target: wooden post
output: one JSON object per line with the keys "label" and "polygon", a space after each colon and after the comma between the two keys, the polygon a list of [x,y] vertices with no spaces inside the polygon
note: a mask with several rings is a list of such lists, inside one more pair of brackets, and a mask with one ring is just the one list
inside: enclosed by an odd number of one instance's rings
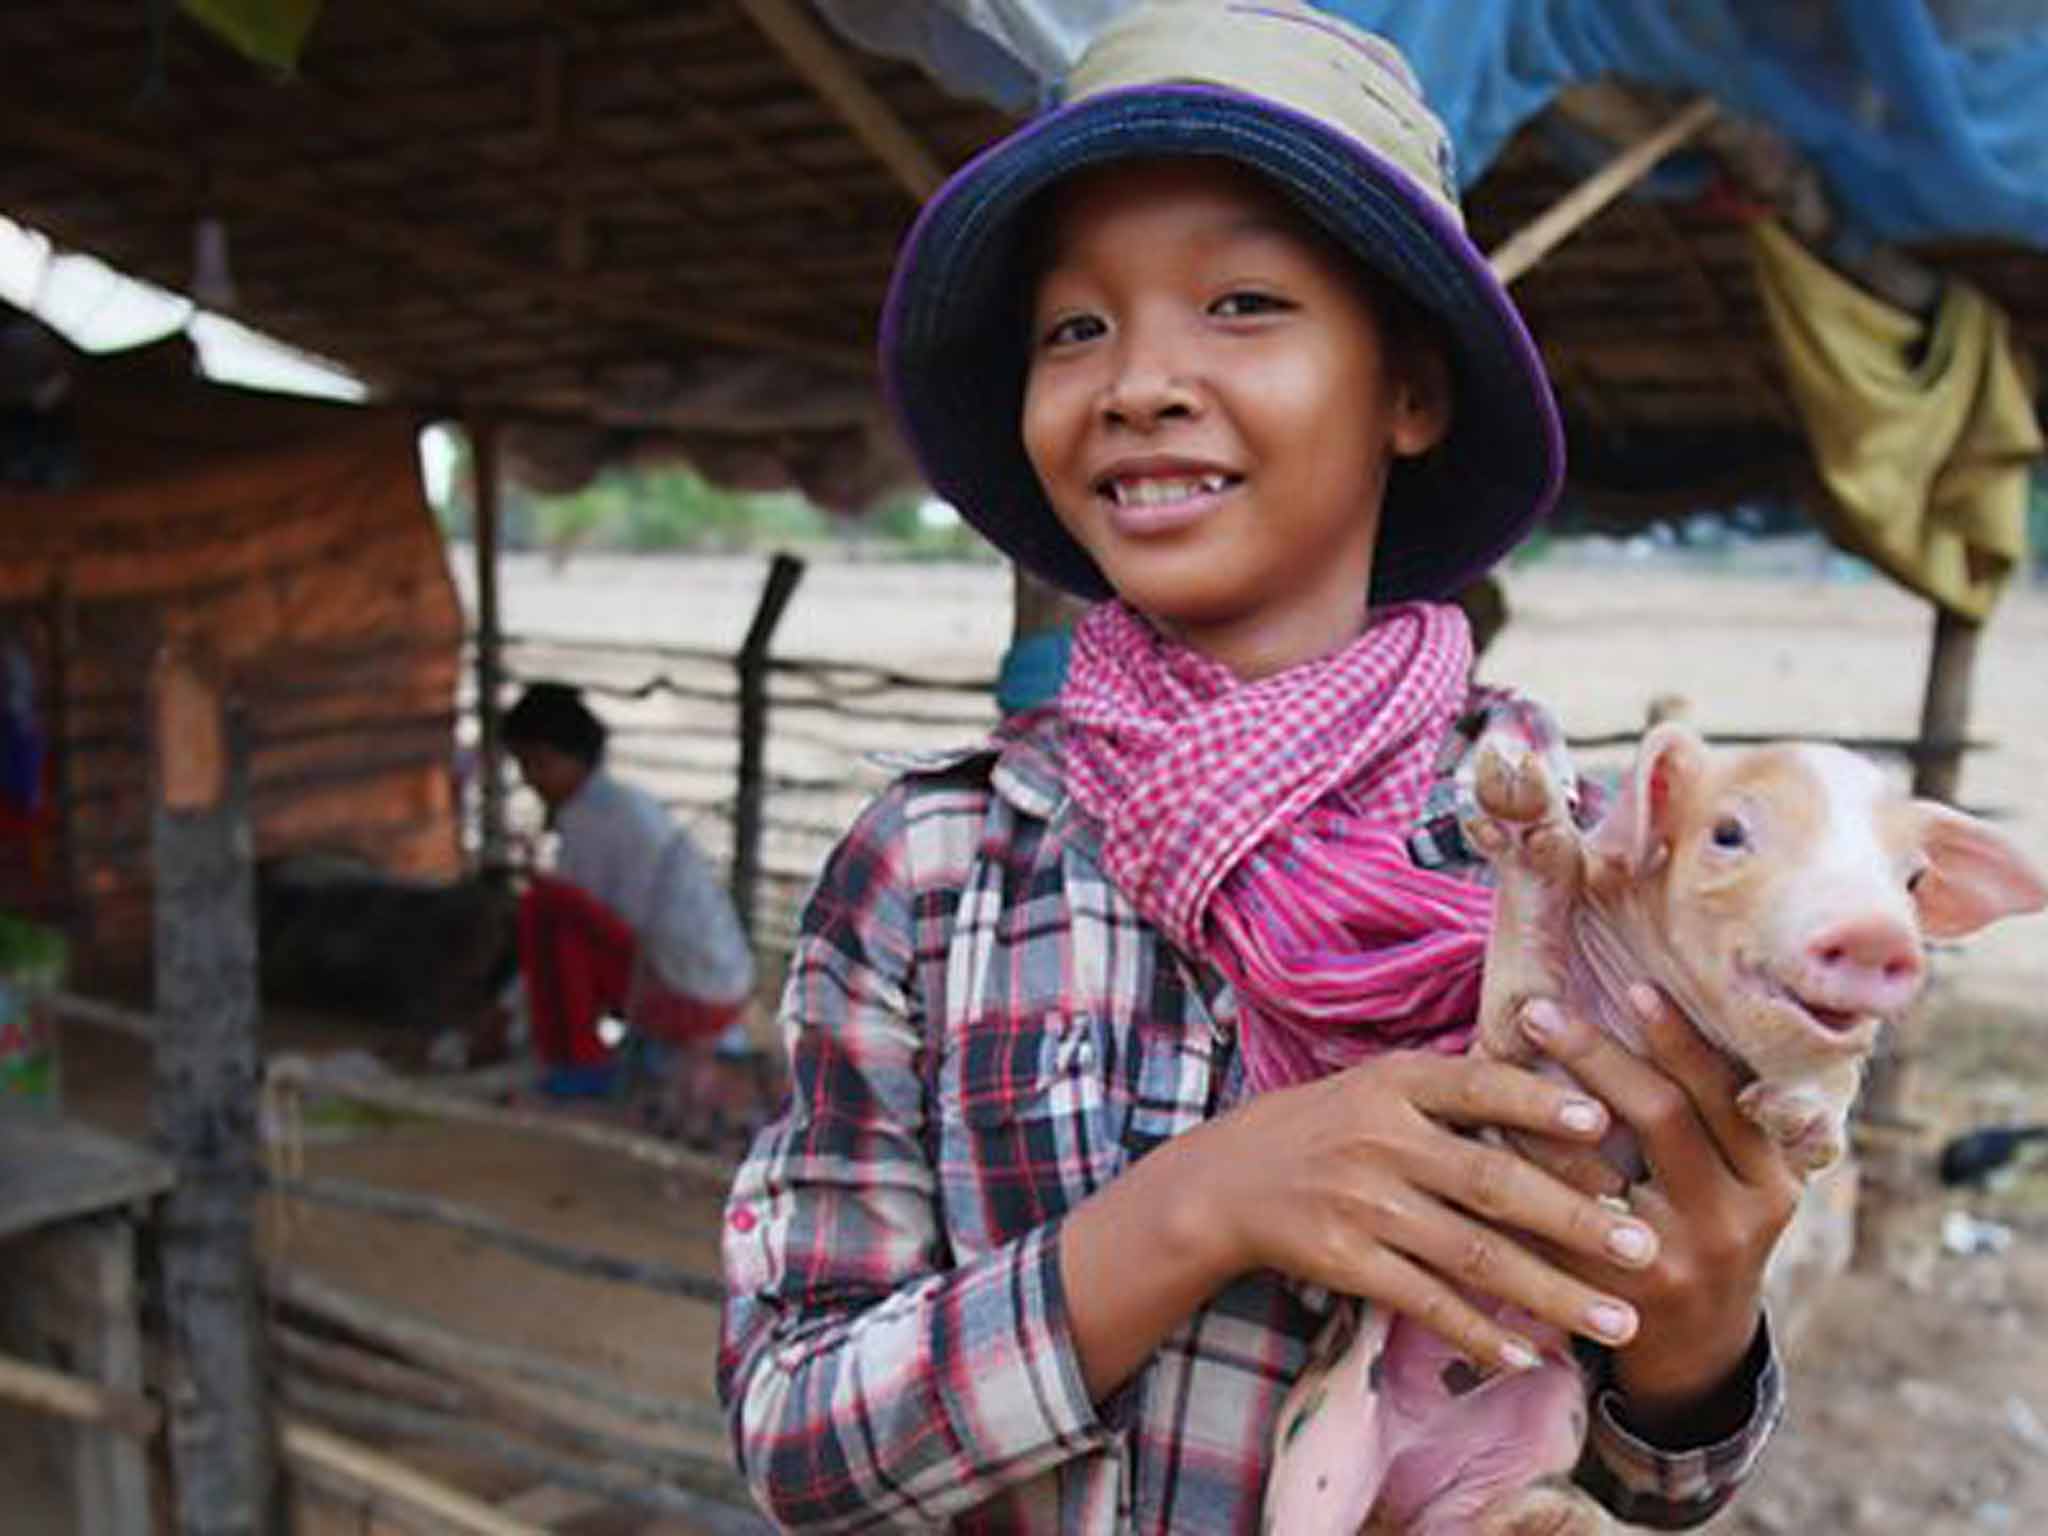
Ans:
{"label": "wooden post", "polygon": [[[1871,1061],[1861,1099],[1859,1148],[1866,1162],[1866,1191],[1858,1212],[1858,1262],[1862,1267],[1910,1277],[1924,1273],[1934,1258],[1934,1193],[1925,1177],[1926,1137],[1913,1112],[1914,1085],[1929,1003],[1925,999],[1885,1032]],[[1913,778],[1914,794],[1951,803],[1957,798],[1968,723],[1972,677],[1982,626],[1937,605]]]}
{"label": "wooden post", "polygon": [[739,758],[735,802],[731,888],[733,903],[745,931],[752,936],[755,924],[755,901],[759,879],[768,713],[767,664],[773,634],[806,567],[800,559],[779,551],[774,557],[755,613],[737,659],[739,699]]}
{"label": "wooden post", "polygon": [[498,555],[501,514],[499,440],[498,424],[490,418],[474,418],[469,425],[475,498],[473,536],[477,602],[475,642],[475,680],[479,734],[476,772],[479,794],[479,861],[486,870],[503,865],[506,853],[506,801],[501,741],[502,637],[498,582]]}
{"label": "wooden post", "polygon": [[1982,626],[1937,605],[1920,729],[1920,750],[1916,757],[1913,786],[1916,795],[1953,804],[1957,797],[1970,709],[1973,674]]}
{"label": "wooden post", "polygon": [[155,1050],[152,1113],[155,1137],[175,1167],[176,1182],[163,1207],[161,1262],[170,1364],[167,1398],[178,1532],[183,1536],[267,1536],[274,1526],[276,1461],[253,1243],[255,1202],[259,1179],[256,949],[245,762],[239,730],[228,720],[219,673],[175,645],[159,656],[153,680],[156,1012],[162,1023]]}

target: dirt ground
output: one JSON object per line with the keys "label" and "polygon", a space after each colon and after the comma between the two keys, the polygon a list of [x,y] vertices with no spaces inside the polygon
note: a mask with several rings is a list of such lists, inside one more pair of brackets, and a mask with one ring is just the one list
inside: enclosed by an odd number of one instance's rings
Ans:
{"label": "dirt ground", "polygon": [[[1847,1277],[1832,1289],[1792,1353],[1792,1416],[1755,1485],[1715,1532],[2034,1533],[2048,1531],[2048,1152],[2037,1171],[1989,1194],[1927,1199],[1917,1260]],[[1821,580],[1822,560],[1802,555],[1773,571],[1684,571],[1614,560],[1543,565],[1509,574],[1513,621],[1484,668],[1547,699],[1577,735],[1631,729],[1654,694],[1684,693],[1704,730],[1906,736],[1915,728],[1931,622],[1925,608],[1879,581]],[[334,1210],[306,1210],[265,1230],[270,1249],[361,1292],[606,1373],[621,1384],[708,1402],[716,1320],[708,1307],[552,1273],[434,1230]],[[483,1205],[544,1235],[710,1273],[716,1268],[717,1192],[671,1188],[647,1169],[547,1142],[406,1123],[354,1128],[307,1146],[308,1169]],[[1924,1145],[1969,1124],[2048,1117],[2048,919],[2034,919],[1940,958],[1914,1112]],[[1008,617],[1007,577],[996,568],[819,565],[805,578],[777,644],[784,655],[849,657],[968,676],[992,672]],[[590,635],[736,648],[761,581],[762,560],[630,561],[580,557],[559,572],[539,558],[512,560],[503,599],[514,632]],[[1966,768],[1964,799],[1998,812],[2035,858],[2048,865],[2047,591],[2016,592],[1987,633],[1977,683],[1974,733],[1998,743]],[[67,1096],[73,1109],[118,1128],[141,1129],[145,1064],[135,1047],[74,1029],[66,1039]],[[1933,1236],[1950,1208],[1998,1223],[2011,1237],[2002,1253],[1944,1253]],[[273,1048],[378,1043],[376,1035],[302,1027],[272,1039]],[[506,1498],[520,1480],[445,1458],[435,1463],[483,1493]],[[39,1536],[4,1490],[11,1473],[0,1460],[0,1527]],[[630,1528],[609,1517],[558,1527],[591,1535]]]}

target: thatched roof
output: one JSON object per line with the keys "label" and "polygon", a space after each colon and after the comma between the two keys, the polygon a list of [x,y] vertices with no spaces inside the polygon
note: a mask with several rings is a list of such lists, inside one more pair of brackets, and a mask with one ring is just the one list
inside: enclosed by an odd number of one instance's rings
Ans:
{"label": "thatched roof", "polygon": [[[826,500],[855,501],[899,470],[872,429],[871,336],[888,264],[922,185],[1006,127],[998,112],[951,96],[913,66],[859,53],[826,32],[800,0],[434,0],[430,5],[326,5],[293,79],[278,82],[181,15],[155,40],[144,0],[20,0],[0,10],[9,91],[0,103],[0,211],[168,288],[190,289],[200,221],[225,225],[238,319],[355,370],[381,393],[435,410],[484,411],[606,429],[604,440],[557,433],[554,476],[572,480],[590,449],[681,448],[726,480],[767,482],[780,466]],[[1635,464],[1601,465],[1612,450],[1653,442],[1667,471],[1703,433],[1702,471],[1798,459],[1794,425],[1765,336],[1740,226],[1699,209],[1622,199],[1517,285],[1553,368],[1588,472],[1627,477]],[[1525,131],[1471,196],[1474,231],[1489,248],[1552,203],[1576,179]],[[2048,341],[2048,296],[2038,252],[1987,250],[1942,255],[2012,308],[2023,336]],[[822,46],[792,46],[774,19],[792,12]]]}

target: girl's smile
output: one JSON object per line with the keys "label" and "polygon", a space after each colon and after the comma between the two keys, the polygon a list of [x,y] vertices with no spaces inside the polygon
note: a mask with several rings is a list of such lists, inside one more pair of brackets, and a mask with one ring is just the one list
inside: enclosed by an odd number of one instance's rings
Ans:
{"label": "girl's smile", "polygon": [[1447,390],[1409,382],[1443,379],[1441,361],[1391,360],[1367,280],[1347,258],[1329,248],[1278,193],[1257,177],[1222,162],[1193,160],[1118,165],[1114,178],[1082,176],[1062,188],[1053,204],[1048,263],[1037,290],[1022,431],[1026,449],[1056,514],[1121,595],[1165,630],[1249,677],[1338,649],[1362,630],[1387,469],[1394,457],[1426,450],[1448,425]]}

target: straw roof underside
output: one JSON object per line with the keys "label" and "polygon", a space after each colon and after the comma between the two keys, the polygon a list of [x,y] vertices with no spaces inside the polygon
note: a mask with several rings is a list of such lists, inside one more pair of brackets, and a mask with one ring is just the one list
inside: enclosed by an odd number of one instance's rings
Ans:
{"label": "straw roof underside", "polygon": [[[845,427],[844,396],[865,391],[875,318],[893,249],[915,208],[906,187],[734,0],[436,0],[385,6],[329,0],[294,80],[276,83],[182,16],[155,57],[144,0],[29,0],[0,8],[7,91],[0,103],[0,211],[175,290],[192,286],[196,222],[218,216],[228,228],[238,318],[361,373],[380,392],[434,409],[477,408],[633,426],[636,388],[711,378],[740,359],[775,359],[794,399],[811,386],[842,401],[817,413],[819,431]],[[1762,326],[1742,230],[1694,209],[1621,200],[1516,287],[1578,429],[1617,439],[1647,428],[1790,434],[1794,423]],[[992,109],[952,97],[915,68],[837,45],[837,51],[941,167],[953,167],[1007,125]],[[1522,135],[1471,196],[1474,233],[1490,248],[1546,208],[1572,184],[1533,134]],[[1941,253],[1940,262],[1991,289],[2036,346],[2048,341],[2048,295],[2037,252],[1987,249]],[[794,442],[808,427],[787,413],[768,425]]]}

